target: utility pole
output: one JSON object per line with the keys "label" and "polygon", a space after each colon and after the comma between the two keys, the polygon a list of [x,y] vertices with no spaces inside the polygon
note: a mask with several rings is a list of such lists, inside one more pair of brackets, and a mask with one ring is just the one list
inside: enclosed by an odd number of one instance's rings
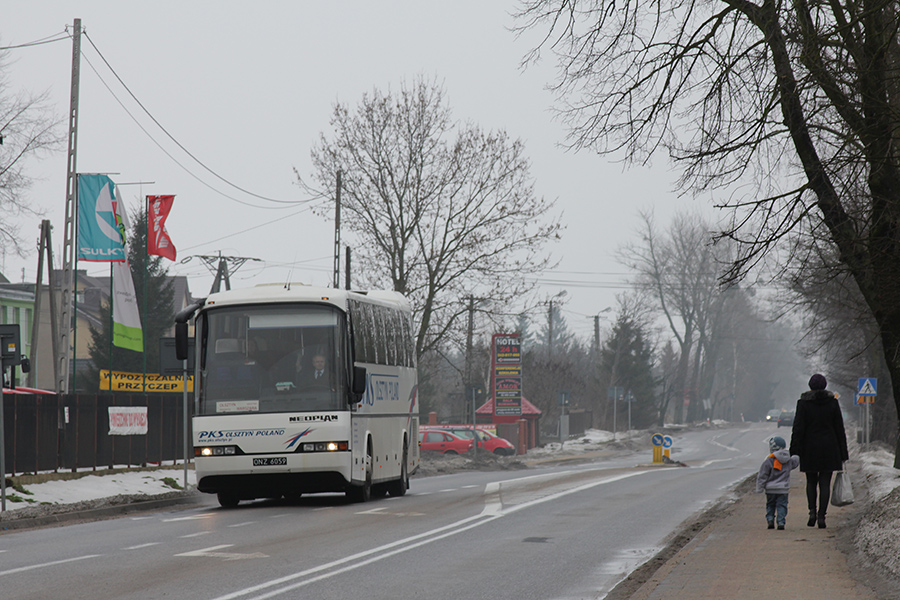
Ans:
{"label": "utility pole", "polygon": [[553,350],[553,300],[549,300],[548,319],[548,348],[549,358],[553,359],[552,358]]}
{"label": "utility pole", "polygon": [[335,289],[339,289],[340,281],[340,220],[341,198],[341,188],[342,172],[339,168],[337,172],[335,204],[335,227],[334,250],[334,263],[333,286]]}
{"label": "utility pole", "polygon": [[348,245],[345,249],[345,289],[350,291],[351,287],[351,249]]}
{"label": "utility pole", "polygon": [[72,325],[72,319],[75,266],[75,254],[74,250],[75,234],[77,179],[76,170],[80,70],[81,19],[75,18],[73,26],[73,46],[70,93],[70,105],[68,120],[67,170],[62,273],[61,308],[60,320],[59,343],[60,356],[54,358],[58,360],[55,390],[58,393],[69,393],[69,332]]}
{"label": "utility pole", "polygon": [[[468,304],[467,315],[468,313],[465,354],[464,381],[465,397],[472,395],[472,403],[473,407],[472,418],[473,428],[475,423],[474,402],[474,387],[472,384],[472,365],[473,343],[474,321],[474,297],[470,296],[467,299]],[[464,400],[464,407],[466,402]]]}
{"label": "utility pole", "polygon": [[35,300],[32,323],[30,361],[32,367],[27,376],[27,387],[34,387],[37,368],[38,346],[41,316],[43,268],[44,255],[47,259],[49,309],[51,330],[51,347],[53,361],[54,381],[59,381],[58,371],[60,364],[60,354],[58,344],[58,325],[56,305],[56,287],[54,279],[52,254],[51,225],[49,220],[43,220],[41,224],[41,231],[38,250],[38,264],[35,288]]}

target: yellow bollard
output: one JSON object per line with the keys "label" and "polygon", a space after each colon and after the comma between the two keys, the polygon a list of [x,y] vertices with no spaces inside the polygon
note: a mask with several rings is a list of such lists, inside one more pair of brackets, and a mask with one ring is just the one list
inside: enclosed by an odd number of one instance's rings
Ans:
{"label": "yellow bollard", "polygon": [[662,451],[665,439],[662,434],[656,433],[651,436],[651,442],[653,446],[653,463],[658,464],[662,463]]}

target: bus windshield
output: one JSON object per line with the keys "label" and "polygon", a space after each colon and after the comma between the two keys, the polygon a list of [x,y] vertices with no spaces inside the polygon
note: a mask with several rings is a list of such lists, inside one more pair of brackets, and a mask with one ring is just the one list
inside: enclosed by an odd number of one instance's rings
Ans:
{"label": "bus windshield", "polygon": [[346,389],[348,378],[347,339],[344,315],[334,307],[310,304],[284,304],[213,308],[202,315],[200,323],[200,376],[197,415],[256,412],[265,413],[348,410]]}

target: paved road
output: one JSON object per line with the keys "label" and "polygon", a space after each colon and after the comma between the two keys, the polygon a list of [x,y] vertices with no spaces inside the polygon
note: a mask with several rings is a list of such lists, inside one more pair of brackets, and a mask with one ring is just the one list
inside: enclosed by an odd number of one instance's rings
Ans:
{"label": "paved road", "polygon": [[600,598],[630,571],[655,553],[679,524],[720,498],[725,490],[755,470],[765,451],[765,440],[775,429],[758,426],[676,434],[673,457],[687,464],[688,468],[650,468],[636,465],[650,460],[650,448],[639,455],[586,464],[543,467],[516,472],[465,473],[414,480],[410,495],[397,499],[382,499],[363,505],[346,503],[341,495],[308,496],[294,502],[255,502],[230,510],[218,508],[211,496],[207,504],[192,508],[59,528],[17,532],[0,537],[0,589],[14,598],[140,598],[187,597],[228,599],[247,598],[350,598],[364,591],[367,598],[414,598],[425,593],[424,581],[436,589],[466,589],[462,597],[541,599]]}

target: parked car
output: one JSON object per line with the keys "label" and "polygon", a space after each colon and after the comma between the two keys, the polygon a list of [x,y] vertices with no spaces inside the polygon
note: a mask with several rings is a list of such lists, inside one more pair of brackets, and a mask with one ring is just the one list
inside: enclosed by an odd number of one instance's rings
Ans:
{"label": "parked car", "polygon": [[777,427],[788,426],[792,426],[794,419],[794,411],[782,411],[779,416],[777,423]]}
{"label": "parked car", "polygon": [[434,451],[449,454],[461,454],[469,451],[474,445],[473,440],[464,438],[447,431],[431,430],[419,430],[419,441],[420,449],[426,451]]}
{"label": "parked car", "polygon": [[765,420],[768,422],[777,422],[782,412],[782,409],[774,409],[769,411],[766,415]]}
{"label": "parked car", "polygon": [[[478,429],[477,434],[479,439],[478,446],[498,455],[509,456],[516,454],[516,447],[507,440],[482,429]],[[420,426],[420,430],[433,430],[449,432],[460,437],[471,440],[474,438],[473,430],[472,426],[458,425],[454,426]]]}

